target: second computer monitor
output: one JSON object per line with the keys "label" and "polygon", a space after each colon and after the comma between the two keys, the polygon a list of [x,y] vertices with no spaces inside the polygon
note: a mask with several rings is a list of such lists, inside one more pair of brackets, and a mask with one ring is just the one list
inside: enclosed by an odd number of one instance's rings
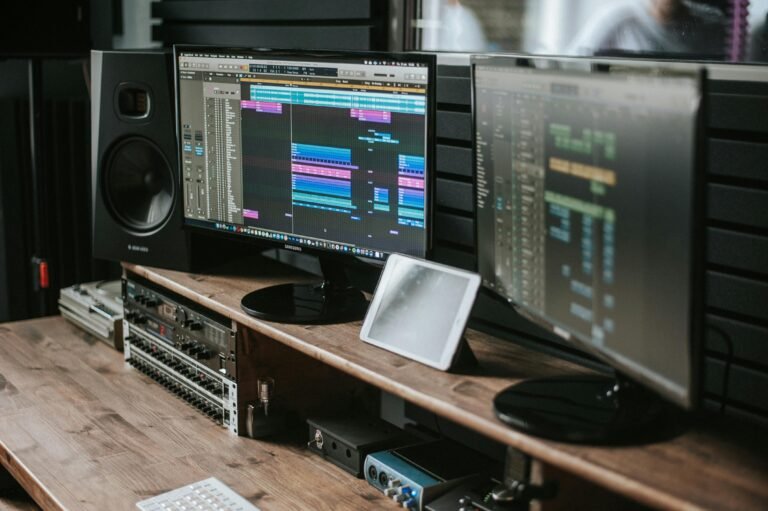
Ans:
{"label": "second computer monitor", "polygon": [[695,184],[698,115],[701,101],[700,78],[696,72],[675,74],[652,68],[605,72],[610,66],[578,61],[564,62],[543,59],[533,65],[526,59],[475,58],[474,70],[478,266],[484,286],[510,301],[517,309],[555,333],[600,356],[620,371],[684,407],[692,407],[692,363],[693,287]]}

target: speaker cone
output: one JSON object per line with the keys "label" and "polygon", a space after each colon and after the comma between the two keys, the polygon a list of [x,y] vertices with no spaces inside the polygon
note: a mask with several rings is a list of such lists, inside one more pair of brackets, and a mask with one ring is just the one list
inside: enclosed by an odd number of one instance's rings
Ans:
{"label": "speaker cone", "polygon": [[174,179],[171,167],[159,148],[147,138],[131,137],[118,142],[109,152],[104,171],[104,193],[112,213],[119,222],[129,229],[139,231],[150,231],[162,225],[171,213],[173,207],[174,191]]}

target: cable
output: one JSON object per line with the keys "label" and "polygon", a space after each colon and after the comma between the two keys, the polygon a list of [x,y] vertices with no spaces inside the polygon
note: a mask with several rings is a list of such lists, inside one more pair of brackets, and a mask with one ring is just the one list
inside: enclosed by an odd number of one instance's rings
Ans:
{"label": "cable", "polygon": [[723,375],[722,392],[722,399],[720,407],[720,415],[724,414],[725,410],[728,393],[728,388],[730,373],[730,369],[734,352],[733,342],[729,334],[728,334],[721,328],[715,325],[707,324],[706,328],[711,330],[719,334],[721,338],[725,341],[727,349],[727,357],[725,364]]}
{"label": "cable", "polygon": [[436,428],[436,431],[440,437],[445,437],[445,436],[441,429],[440,424],[440,420],[439,416],[435,413],[433,411],[433,421]]}
{"label": "cable", "polygon": [[81,61],[82,72],[85,84],[88,93],[89,99],[91,96],[91,79],[90,75],[89,62],[86,58]]}

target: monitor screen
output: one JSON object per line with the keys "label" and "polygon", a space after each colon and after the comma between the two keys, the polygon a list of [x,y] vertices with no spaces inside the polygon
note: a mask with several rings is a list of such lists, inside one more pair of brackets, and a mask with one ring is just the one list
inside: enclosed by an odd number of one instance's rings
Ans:
{"label": "monitor screen", "polygon": [[196,47],[176,47],[179,138],[185,224],[268,241],[294,249],[336,253],[381,260],[394,251],[424,257],[428,249],[428,238],[431,154],[428,134],[431,112],[432,57],[424,56],[292,52]]}
{"label": "monitor screen", "polygon": [[538,67],[515,59],[479,58],[474,61],[474,91],[477,239],[478,263],[483,285],[508,300],[522,313],[562,337],[587,348],[627,375],[639,380],[683,406],[690,406],[691,369],[692,249],[697,121],[701,95],[698,73],[656,76],[645,73],[604,73],[587,63],[586,71],[546,62]]}

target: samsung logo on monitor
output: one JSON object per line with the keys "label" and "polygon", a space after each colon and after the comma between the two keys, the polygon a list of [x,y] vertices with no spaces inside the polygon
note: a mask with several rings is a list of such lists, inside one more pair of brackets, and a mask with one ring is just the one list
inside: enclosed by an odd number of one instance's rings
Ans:
{"label": "samsung logo on monitor", "polygon": [[286,249],[298,252],[302,252],[302,248],[301,247],[287,244],[285,244],[284,247]]}

